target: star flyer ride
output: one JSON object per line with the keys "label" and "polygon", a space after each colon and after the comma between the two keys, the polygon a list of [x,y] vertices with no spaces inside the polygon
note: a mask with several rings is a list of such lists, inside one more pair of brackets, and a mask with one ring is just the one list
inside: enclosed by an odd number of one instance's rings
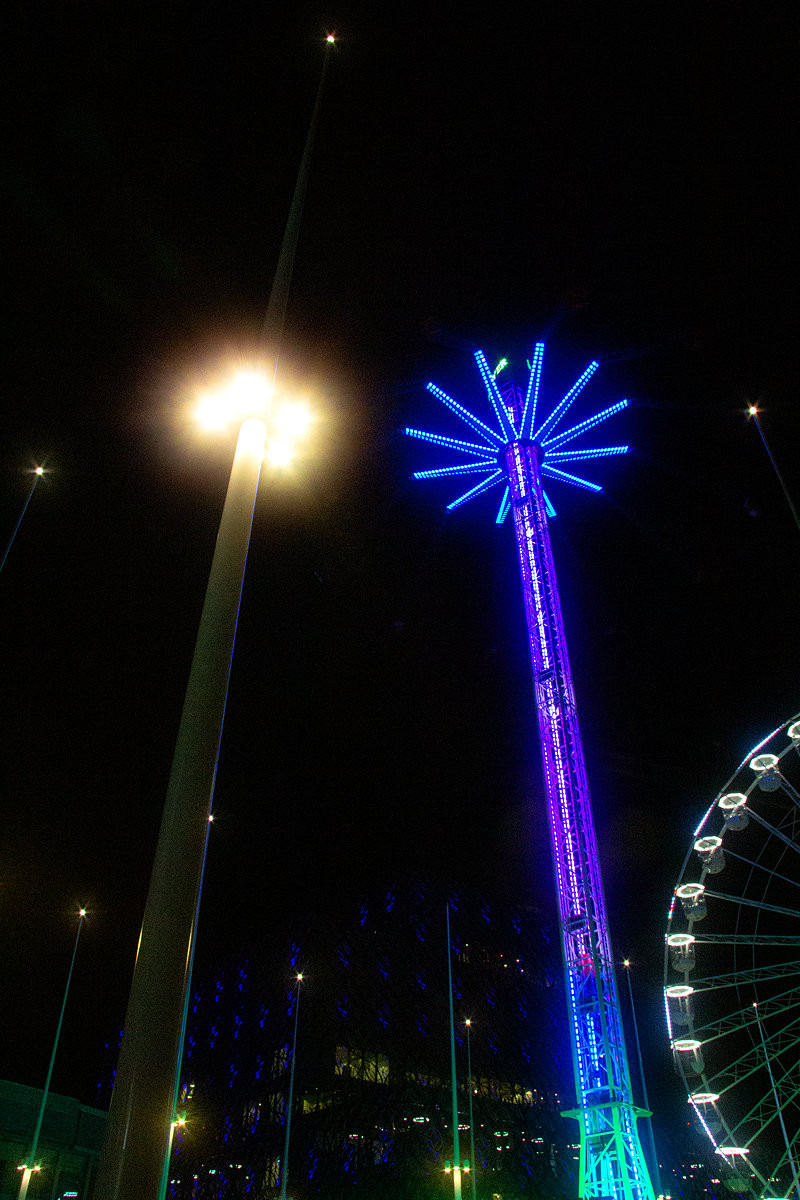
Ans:
{"label": "star flyer ride", "polygon": [[627,453],[627,445],[575,449],[574,441],[627,406],[625,399],[568,428],[561,428],[564,416],[599,367],[592,361],[569,390],[543,418],[538,410],[544,343],[536,343],[526,393],[511,383],[501,389],[481,350],[474,354],[496,422],[492,428],[431,382],[427,389],[473,431],[478,441],[465,441],[407,427],[405,434],[464,455],[466,462],[415,472],[416,480],[478,474],[480,481],[446,506],[451,510],[497,485],[505,485],[496,520],[499,525],[512,512],[519,556],[551,833],[565,974],[577,1107],[565,1114],[579,1120],[581,1149],[578,1196],[595,1200],[655,1200],[636,1121],[644,1111],[634,1106],[600,872],[582,745],[547,521],[556,514],[543,488],[543,476],[599,493],[603,488],[563,469],[566,464]]}

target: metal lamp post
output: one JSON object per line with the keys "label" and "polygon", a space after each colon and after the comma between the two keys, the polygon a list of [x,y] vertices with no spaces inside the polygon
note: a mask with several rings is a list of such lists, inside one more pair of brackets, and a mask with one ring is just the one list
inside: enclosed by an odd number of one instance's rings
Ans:
{"label": "metal lamp post", "polygon": [[22,1167],[22,1176],[18,1200],[25,1200],[32,1173],[39,1170],[36,1161],[39,1141],[54,1064],[60,1038],[61,1030],[81,933],[86,915],[86,910],[82,908],[79,911],[79,918],[69,970],[52,1049],[33,1136],[28,1160]]}
{"label": "metal lamp post", "polygon": [[[650,1111],[637,1018],[631,979],[631,964],[629,959],[624,959],[623,964],[626,974],[634,1034],[636,1045],[644,1108],[648,1112]],[[657,1198],[662,1195],[659,1166],[652,1122],[652,1113],[647,1117],[646,1126],[649,1136],[649,1145],[652,1167],[652,1180]]]}
{"label": "metal lamp post", "polygon": [[40,479],[44,474],[44,467],[38,466],[32,471],[33,479],[31,485],[12,533],[0,560],[0,571],[2,571],[9,553],[16,538],[26,512]]}
{"label": "metal lamp post", "polygon": [[209,826],[244,573],[267,432],[266,426],[281,344],[293,264],[328,58],[327,53],[274,277],[261,340],[262,360],[260,411],[242,420],[208,583],[177,738],[141,932],[110,1109],[94,1194],[98,1200],[157,1200],[166,1194],[171,1126],[174,1119]]}
{"label": "metal lamp post", "polygon": [[297,983],[295,1005],[295,1017],[294,1022],[286,1116],[286,1126],[280,1190],[280,1200],[286,1200],[288,1177],[289,1154],[290,1142],[296,1058],[300,994],[300,985],[303,978],[302,974],[297,974]]}
{"label": "metal lamp post", "polygon": [[466,1018],[465,1023],[467,1039],[468,1092],[469,1098],[470,1147],[471,1188],[472,1200],[476,1200],[476,1167],[474,1133],[473,1106],[473,1099],[470,1034],[471,1026],[471,1020]]}
{"label": "metal lamp post", "polygon": [[452,1168],[453,1176],[454,1200],[461,1200],[461,1168],[457,1095],[457,1087],[453,1000],[449,904],[446,904],[446,913],[448,984],[451,1073],[452,1113],[453,1135],[453,1164]]}
{"label": "metal lamp post", "polygon": [[775,459],[759,419],[760,410],[757,405],[749,405],[748,414],[753,421],[759,434],[792,516],[799,530],[800,528],[800,517],[788,489],[782,474]]}

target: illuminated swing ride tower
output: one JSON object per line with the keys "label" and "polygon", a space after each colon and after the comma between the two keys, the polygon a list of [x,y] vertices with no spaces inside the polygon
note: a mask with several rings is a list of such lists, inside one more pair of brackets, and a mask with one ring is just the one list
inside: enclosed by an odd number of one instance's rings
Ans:
{"label": "illuminated swing ride tower", "polygon": [[416,480],[478,474],[480,481],[446,507],[451,510],[497,485],[505,485],[497,516],[498,525],[512,512],[518,549],[553,850],[577,1105],[568,1115],[579,1120],[581,1152],[578,1194],[581,1200],[655,1200],[637,1129],[637,1118],[643,1112],[634,1105],[606,915],[587,779],[547,521],[556,514],[541,484],[544,476],[599,493],[602,487],[564,470],[566,464],[627,453],[627,445],[575,449],[574,441],[628,405],[624,399],[570,428],[560,428],[566,413],[599,366],[592,362],[548,414],[541,418],[538,401],[545,344],[536,343],[525,395],[513,383],[501,389],[481,350],[474,355],[497,423],[493,429],[431,382],[427,389],[473,431],[478,441],[465,441],[408,427],[407,435],[462,454],[468,461],[414,473]]}

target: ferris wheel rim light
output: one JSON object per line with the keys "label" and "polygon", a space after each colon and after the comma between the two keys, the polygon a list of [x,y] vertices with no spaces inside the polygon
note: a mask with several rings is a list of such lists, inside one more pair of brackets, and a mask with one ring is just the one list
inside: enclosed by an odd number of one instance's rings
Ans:
{"label": "ferris wheel rim light", "polygon": [[760,774],[766,771],[774,769],[778,765],[779,760],[777,755],[770,753],[756,755],[750,762],[750,766],[752,770]]}
{"label": "ferris wheel rim light", "polygon": [[719,1155],[726,1158],[738,1155],[749,1155],[750,1149],[746,1147],[739,1147],[734,1146],[730,1147],[718,1147],[715,1152]]}
{"label": "ferris wheel rim light", "polygon": [[667,937],[667,944],[671,947],[686,947],[694,944],[696,940],[694,935],[686,933],[680,933],[676,934],[672,934]]}
{"label": "ferris wheel rim light", "polygon": [[727,812],[743,806],[747,801],[747,797],[744,793],[738,792],[732,792],[721,796],[718,802],[718,806]]}
{"label": "ferris wheel rim light", "polygon": [[709,854],[722,846],[722,840],[719,836],[709,835],[697,839],[694,844],[694,849],[701,854]]}
{"label": "ferris wheel rim light", "polygon": [[800,742],[800,720],[790,725],[787,731],[787,736],[794,742]]}
{"label": "ferris wheel rim light", "polygon": [[671,985],[665,989],[665,995],[670,998],[679,999],[683,999],[693,994],[696,990],[691,985],[683,984],[678,985]]}
{"label": "ferris wheel rim light", "polygon": [[715,1104],[720,1098],[720,1094],[715,1092],[708,1091],[704,1092],[698,1092],[690,1094],[688,1098],[689,1103],[696,1104]]}
{"label": "ferris wheel rim light", "polygon": [[680,1052],[694,1052],[700,1049],[703,1044],[701,1040],[694,1038],[681,1038],[673,1040],[672,1045],[674,1049]]}
{"label": "ferris wheel rim light", "polygon": [[676,895],[682,899],[695,899],[701,896],[705,891],[705,885],[701,883],[688,883],[680,886],[676,890]]}

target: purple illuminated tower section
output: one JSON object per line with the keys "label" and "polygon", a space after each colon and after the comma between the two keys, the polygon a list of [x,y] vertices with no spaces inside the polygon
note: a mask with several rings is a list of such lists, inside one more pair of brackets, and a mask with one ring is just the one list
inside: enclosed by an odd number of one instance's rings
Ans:
{"label": "purple illuminated tower section", "polygon": [[633,1101],[579,726],[547,521],[556,514],[543,488],[543,476],[598,492],[602,487],[565,470],[565,464],[626,453],[627,445],[575,449],[574,441],[628,405],[624,399],[570,428],[560,429],[565,414],[599,367],[593,361],[547,415],[537,420],[544,344],[535,345],[526,392],[511,384],[500,388],[481,351],[475,355],[495,420],[490,426],[435,385],[427,389],[470,428],[479,441],[467,441],[409,428],[406,434],[460,453],[467,461],[414,473],[417,479],[471,474],[481,476],[477,484],[447,505],[451,510],[496,485],[504,488],[496,519],[499,525],[511,510],[518,548],[553,849],[577,1104],[568,1114],[580,1121],[581,1145],[578,1197],[599,1200],[655,1200],[637,1129],[638,1110]]}

